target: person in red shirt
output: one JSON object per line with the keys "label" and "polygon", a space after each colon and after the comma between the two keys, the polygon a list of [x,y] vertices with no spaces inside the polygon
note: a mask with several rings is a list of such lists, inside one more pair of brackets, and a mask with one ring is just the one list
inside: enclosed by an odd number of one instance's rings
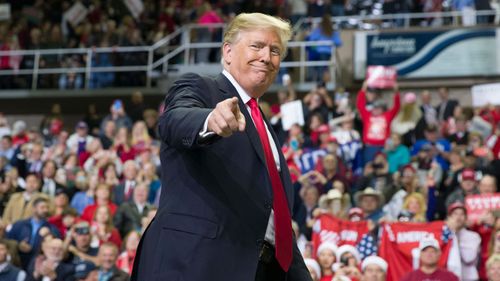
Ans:
{"label": "person in red shirt", "polygon": [[113,224],[113,218],[110,210],[108,206],[103,205],[97,208],[93,219],[91,223],[91,232],[93,236],[93,240],[92,242],[93,246],[99,246],[107,242],[110,242],[114,244],[118,247],[121,247],[122,242],[121,237],[117,228]]}
{"label": "person in red shirt", "polygon": [[419,244],[420,258],[420,268],[409,273],[403,277],[402,281],[420,281],[424,280],[443,281],[459,281],[458,277],[451,272],[445,269],[439,268],[438,264],[440,259],[441,253],[439,242],[432,236],[427,236],[422,239]]}
{"label": "person in red shirt", "polygon": [[368,90],[366,80],[362,88],[358,93],[357,98],[357,108],[363,122],[363,131],[362,138],[365,145],[363,156],[363,160],[365,163],[373,160],[376,153],[382,151],[386,141],[390,136],[390,127],[392,121],[400,110],[400,98],[397,83],[394,87],[394,92],[393,107],[390,109],[384,112],[385,106],[380,100],[376,100],[371,104],[373,109],[369,110],[367,107],[367,101],[366,94],[374,90]]}
{"label": "person in red shirt", "polygon": [[96,209],[101,206],[107,206],[114,217],[117,209],[117,205],[112,202],[110,198],[111,192],[109,186],[103,184],[99,184],[96,190],[95,197],[95,203],[86,207],[83,211],[82,216],[81,214],[81,219],[91,223],[96,213]]}

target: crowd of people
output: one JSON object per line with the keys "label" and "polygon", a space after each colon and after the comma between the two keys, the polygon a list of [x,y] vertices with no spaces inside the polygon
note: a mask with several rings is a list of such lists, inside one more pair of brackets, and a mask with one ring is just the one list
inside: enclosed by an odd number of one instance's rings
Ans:
{"label": "crowd of people", "polygon": [[[85,8],[86,16],[77,22],[69,19],[64,15],[76,4],[69,1],[33,1],[7,1],[11,7],[11,19],[0,22],[0,51],[19,50],[31,50],[127,46],[150,46],[185,24],[198,23],[201,27],[193,30],[191,40],[198,43],[209,42],[218,42],[222,37],[221,28],[202,27],[207,24],[225,23],[241,12],[261,12],[286,18],[295,24],[300,18],[331,16],[338,16],[361,13],[359,5],[377,6],[374,1],[333,1],[313,0],[239,1],[235,0],[187,1],[143,0],[144,9],[142,13],[134,17],[125,4],[107,0],[80,1]],[[41,56],[37,65],[41,68],[66,68],[70,70],[61,74],[48,74],[38,75],[37,88],[79,89],[84,87],[87,78],[89,88],[99,88],[117,86],[145,86],[146,77],[144,72],[92,72],[89,78],[84,73],[71,70],[85,67],[88,60],[85,54],[48,54]],[[490,4],[487,0],[465,1],[454,1],[429,0],[425,1],[385,1],[382,13],[439,12],[448,9],[457,10],[472,9],[491,10]],[[134,66],[147,65],[147,51],[142,52],[108,52],[92,53],[91,67]],[[33,55],[0,56],[0,69],[7,70],[32,69],[36,63]],[[31,88],[33,80],[31,75],[0,76],[0,88]],[[190,61],[199,63],[219,61],[220,55],[216,48],[200,48],[193,52]],[[319,34],[313,30],[315,26],[305,25],[308,40],[332,39],[339,47],[338,33],[327,30]],[[444,20],[438,17],[421,19],[422,24],[439,24]],[[482,23],[492,22],[490,16],[479,16],[478,21]],[[311,52],[310,57],[316,56],[321,57],[326,51]],[[168,44],[177,46],[180,38],[175,38]],[[179,56],[178,60],[182,60],[184,56]]]}
{"label": "crowd of people", "polygon": [[[303,98],[305,126],[294,125],[286,133],[281,126],[281,113],[278,104],[263,107],[279,136],[296,188],[296,202],[293,217],[300,247],[316,280],[384,280],[385,274],[376,279],[366,276],[364,260],[379,252],[385,225],[398,222],[413,223],[443,222],[443,237],[427,237],[419,248],[422,254],[421,266],[434,259],[433,270],[420,269],[433,280],[448,280],[448,273],[434,279],[432,273],[442,267],[446,268],[461,280],[497,280],[499,215],[493,206],[479,215],[468,217],[467,197],[476,195],[493,198],[497,190],[500,143],[499,107],[491,105],[479,108],[470,108],[449,97],[448,88],[440,88],[435,94],[425,90],[418,94],[412,92],[400,93],[398,87],[383,90],[369,87],[365,82],[353,102],[342,89],[331,95],[322,83]],[[325,214],[347,221],[368,221],[368,232],[350,245],[340,238],[328,237],[315,242],[315,235],[324,236],[325,221],[320,218]],[[292,86],[278,92],[279,103],[297,100]],[[396,265],[378,258],[368,260],[377,264],[379,270],[384,272]],[[446,252],[441,245],[448,239],[453,240],[450,252]],[[436,266],[442,252],[447,255],[447,263]],[[422,224],[421,231],[426,231],[426,224]],[[458,261],[451,261],[456,256],[461,257]],[[440,247],[427,247],[437,243]],[[427,248],[430,254],[422,255]]]}
{"label": "crowd of people", "polygon": [[[430,236],[420,242],[421,262],[418,274],[436,275],[437,280],[451,280],[444,277],[453,274],[461,280],[497,280],[500,263],[500,215],[493,209],[479,216],[469,220],[465,198],[476,195],[495,196],[499,177],[500,135],[500,108],[493,106],[471,109],[450,98],[447,88],[440,88],[435,95],[427,90],[420,93],[400,93],[398,87],[383,90],[369,87],[365,82],[353,101],[341,88],[331,94],[322,83],[299,100],[291,80],[278,93],[278,101],[272,105],[261,100],[261,107],[276,131],[289,167],[296,192],[292,217],[299,247],[315,280],[386,280],[387,271],[398,265],[396,261],[382,259],[381,238],[388,224],[397,222],[410,223],[443,222],[443,238]],[[0,226],[0,261],[3,244],[7,252],[0,265],[0,277],[14,274],[36,278],[45,276],[58,280],[95,280],[86,278],[120,276],[124,281],[131,272],[136,248],[142,232],[154,216],[160,200],[161,186],[160,179],[159,142],[156,126],[160,110],[146,108],[139,93],[134,93],[129,103],[117,99],[111,104],[107,115],[86,117],[75,124],[66,124],[58,106],[43,119],[39,128],[28,128],[22,119],[10,125],[4,115],[0,119],[0,212],[2,219]],[[325,214],[346,222],[367,222],[368,231],[349,245],[327,237],[315,245]],[[294,124],[288,131],[282,129],[280,108],[282,104],[297,100],[303,103],[305,125]],[[452,242],[449,252],[440,245],[447,239]],[[447,267],[437,263],[446,254],[448,261]],[[434,105],[432,96],[439,96],[439,103]],[[462,257],[451,264],[451,257]]]}

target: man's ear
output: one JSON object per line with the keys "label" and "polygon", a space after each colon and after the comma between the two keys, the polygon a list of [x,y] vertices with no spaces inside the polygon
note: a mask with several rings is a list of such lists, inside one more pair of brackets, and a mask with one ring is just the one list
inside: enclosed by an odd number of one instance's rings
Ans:
{"label": "man's ear", "polygon": [[223,54],[223,60],[225,64],[230,65],[232,58],[232,47],[230,43],[226,42],[225,41],[222,48]]}

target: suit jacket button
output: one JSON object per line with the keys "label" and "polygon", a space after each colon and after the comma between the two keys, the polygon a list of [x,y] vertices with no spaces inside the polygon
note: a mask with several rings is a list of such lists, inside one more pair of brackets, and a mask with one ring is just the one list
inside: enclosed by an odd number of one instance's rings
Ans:
{"label": "suit jacket button", "polygon": [[263,242],[263,239],[258,239],[256,240],[256,244],[259,248]]}
{"label": "suit jacket button", "polygon": [[268,203],[264,203],[266,204],[264,205],[266,209],[271,209],[272,208],[272,204]]}

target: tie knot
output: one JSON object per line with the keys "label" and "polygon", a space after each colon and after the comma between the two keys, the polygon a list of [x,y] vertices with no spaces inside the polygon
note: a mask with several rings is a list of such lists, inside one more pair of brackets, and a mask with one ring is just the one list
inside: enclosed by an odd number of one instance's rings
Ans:
{"label": "tie knot", "polygon": [[258,106],[257,102],[255,98],[251,98],[247,103],[248,105],[251,109],[255,109],[259,107]]}

